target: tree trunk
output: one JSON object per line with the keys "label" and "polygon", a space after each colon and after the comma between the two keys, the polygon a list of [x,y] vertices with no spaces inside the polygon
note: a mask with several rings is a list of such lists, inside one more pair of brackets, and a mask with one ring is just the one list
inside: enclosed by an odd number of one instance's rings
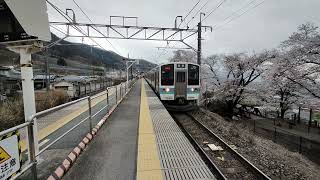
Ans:
{"label": "tree trunk", "polygon": [[284,119],[285,114],[286,110],[287,109],[281,108],[281,112],[280,117],[282,119]]}
{"label": "tree trunk", "polygon": [[232,100],[230,100],[226,102],[227,104],[227,109],[228,107],[227,112],[227,116],[231,118],[233,117],[234,113],[234,104]]}

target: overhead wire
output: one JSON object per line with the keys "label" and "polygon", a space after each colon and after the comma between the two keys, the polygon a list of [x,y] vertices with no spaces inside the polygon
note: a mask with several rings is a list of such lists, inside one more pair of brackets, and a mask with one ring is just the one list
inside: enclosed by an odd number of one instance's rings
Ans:
{"label": "overhead wire", "polygon": [[228,21],[227,21],[224,23],[218,26],[215,26],[217,27],[212,30],[215,31],[219,29],[225,25],[239,18],[250,11],[254,9],[263,4],[266,0],[264,0],[260,2],[250,8],[249,8],[240,14],[239,14],[236,16],[235,16]]}
{"label": "overhead wire", "polygon": [[[181,25],[184,21],[185,22],[186,19],[199,4],[201,0],[200,0],[191,8],[192,9],[188,11],[184,18],[180,23],[178,27],[179,29]],[[168,51],[164,48],[160,54],[158,55],[157,59],[158,59],[162,56],[166,54]],[[208,4],[209,0],[207,0],[207,2],[201,7],[199,11],[201,11],[206,4]],[[168,42],[166,46],[166,48],[168,48],[171,42]],[[174,39],[174,37],[171,37],[171,39]],[[194,19],[194,15],[193,18],[190,20]],[[173,46],[174,48],[174,45]]]}
{"label": "overhead wire", "polygon": [[[46,0],[48,4],[52,7],[61,15],[70,23],[72,24],[72,19],[65,14],[60,8],[56,6],[48,0]],[[85,36],[87,36],[86,33],[84,33],[82,29],[74,25],[71,25],[71,27],[72,27],[78,31],[80,33]],[[93,38],[89,37],[88,38],[93,42],[101,48],[107,51],[109,50],[106,49],[102,46],[96,41]]]}
{"label": "overhead wire", "polygon": [[[221,0],[218,4],[218,5],[213,8],[206,17],[202,20],[200,21],[203,21],[209,17],[214,12],[223,5],[224,2],[225,4],[226,0]],[[206,3],[204,3],[201,7],[188,22],[187,24],[187,28],[189,28],[188,25],[193,19],[194,21],[195,16],[197,16],[205,6],[207,6],[210,0],[207,0]],[[195,26],[190,29],[194,29],[197,25],[195,25]],[[192,44],[194,42],[193,40]]]}
{"label": "overhead wire", "polygon": [[[232,13],[232,14],[225,18],[225,19],[221,22],[226,22],[223,24],[215,28],[213,28],[213,31],[215,31],[219,29],[223,26],[235,20],[235,19],[239,18],[246,13],[247,13],[251,10],[261,5],[261,4],[265,2],[265,0],[262,1],[254,6],[253,5],[250,9],[250,7],[253,3],[257,1],[258,0],[253,0],[247,3],[243,6],[237,10]],[[243,11],[245,11],[237,16],[233,16],[240,12]],[[203,21],[208,18],[208,16],[212,14],[215,11],[211,11],[213,12],[207,16],[206,17]],[[227,22],[224,21],[228,20],[229,19],[231,18],[231,20]],[[192,44],[197,40],[195,40],[190,43]],[[220,6],[219,7],[223,4],[219,3]],[[245,10],[246,9],[248,10]]]}
{"label": "overhead wire", "polygon": [[198,1],[191,9],[186,15],[180,23],[178,27],[178,29],[181,25],[191,13],[197,6],[200,2],[202,0],[198,0]]}
{"label": "overhead wire", "polygon": [[[91,19],[87,14],[80,6],[76,1],[77,0],[73,0],[74,3],[79,9],[86,17],[92,24],[94,24],[92,20]],[[115,46],[106,38],[104,38],[111,46],[118,54],[121,54],[117,48],[115,48]],[[102,34],[103,34],[102,32],[95,28],[95,30]]]}
{"label": "overhead wire", "polygon": [[258,0],[251,0],[250,2],[246,3],[246,4],[235,11],[230,15],[225,18],[222,22],[223,22],[237,14],[238,12],[242,11],[248,7],[252,4]]}
{"label": "overhead wire", "polygon": [[192,21],[193,21],[195,17],[199,14],[204,7],[207,6],[210,1],[211,0],[207,0],[206,3],[204,3],[198,11],[194,14],[190,20],[186,23],[188,29],[188,24]]}
{"label": "overhead wire", "polygon": [[219,4],[218,2],[218,5],[211,10],[208,15],[206,15],[204,19],[201,21],[204,21],[209,17],[218,9],[227,1],[225,0],[221,0]]}

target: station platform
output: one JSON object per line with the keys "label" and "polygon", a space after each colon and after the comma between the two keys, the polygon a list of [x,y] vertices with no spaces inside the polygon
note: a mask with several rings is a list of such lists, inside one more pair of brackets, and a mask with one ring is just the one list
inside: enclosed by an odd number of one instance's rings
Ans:
{"label": "station platform", "polygon": [[196,180],[215,179],[214,176],[175,122],[145,80],[139,80],[114,112],[110,116],[107,121],[101,128],[97,135],[92,141],[84,152],[80,156],[72,167],[62,179],[77,179],[81,180],[88,179],[129,180],[127,179],[150,180],[160,180],[164,179],[169,180],[179,180],[192,179]]}

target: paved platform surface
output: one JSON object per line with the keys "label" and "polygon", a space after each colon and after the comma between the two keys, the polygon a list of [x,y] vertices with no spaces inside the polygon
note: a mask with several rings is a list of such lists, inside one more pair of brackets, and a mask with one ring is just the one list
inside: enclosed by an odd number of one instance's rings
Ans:
{"label": "paved platform surface", "polygon": [[[147,98],[149,111],[153,126],[157,147],[161,168],[162,178],[166,180],[203,180],[216,179],[198,153],[173,119],[169,113],[165,108],[162,103],[154,93],[147,83],[145,83],[145,93],[147,94]],[[147,177],[144,177],[144,180],[151,179]]]}
{"label": "paved platform surface", "polygon": [[[63,138],[57,142],[47,150],[41,155],[37,165],[38,173],[38,179],[44,180],[48,178],[68,155],[74,147],[76,147],[83,138],[90,130],[88,120],[79,126],[70,133]],[[38,136],[41,140],[39,146],[41,150],[68,130],[77,124],[89,115],[87,108],[87,101],[83,102],[80,102],[74,105],[70,106],[65,109],[60,110],[48,115],[52,119],[45,117],[43,117],[50,121],[42,129],[40,128],[38,132],[43,135],[47,133],[47,136]],[[108,104],[105,94],[99,98],[95,99],[93,103],[92,114],[95,115],[92,119],[93,124],[96,125],[108,111],[107,108],[103,108]],[[109,91],[109,109],[116,104],[115,87],[111,87],[114,89]],[[27,173],[20,179],[30,179],[29,174]],[[23,161],[27,161],[27,151],[23,155]]]}
{"label": "paved platform surface", "polygon": [[126,180],[135,179],[136,173],[137,142],[138,121],[139,117],[141,84],[139,80],[129,93],[126,99],[122,102],[100,130],[95,138],[77,160],[73,166],[63,179],[92,180],[96,179],[121,180]]}
{"label": "paved platform surface", "polygon": [[129,180],[133,179],[144,180],[204,180],[215,179],[214,176],[188,140],[184,135],[165,108],[146,82],[143,80],[139,80],[128,95],[113,113],[84,152],[80,156],[70,170],[63,178],[69,180],[77,179],[82,180],[96,180],[100,179],[113,180]]}

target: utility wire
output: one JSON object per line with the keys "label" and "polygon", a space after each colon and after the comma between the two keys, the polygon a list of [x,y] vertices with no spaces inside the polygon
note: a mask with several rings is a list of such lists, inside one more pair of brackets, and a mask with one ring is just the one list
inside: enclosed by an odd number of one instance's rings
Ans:
{"label": "utility wire", "polygon": [[254,9],[263,4],[266,0],[264,0],[254,6],[250,8],[249,8],[245,11],[237,16],[234,17],[228,21],[222,24],[223,25],[216,26],[216,28],[212,29],[215,31],[219,29],[225,25],[239,18],[250,11]]}
{"label": "utility wire", "polygon": [[205,16],[205,17],[202,21],[206,20],[209,16],[210,18],[210,14],[211,16],[218,8],[219,10],[219,6],[220,8],[226,1],[227,0],[224,0],[220,1],[220,2],[217,6],[213,8],[209,14]]}
{"label": "utility wire", "polygon": [[[198,5],[199,4],[201,0],[199,0],[191,9],[186,15],[179,25],[178,28],[180,27],[183,22],[185,22],[186,19]],[[158,59],[162,56],[168,53],[167,49],[163,49],[161,53],[158,55],[157,59]],[[199,12],[207,3],[208,5],[209,0],[207,0],[207,2],[200,8],[201,9],[197,11]],[[168,42],[166,46],[166,48],[168,48],[171,42]],[[174,39],[174,37],[171,37],[171,39]],[[190,20],[194,19],[194,15],[193,18]],[[187,23],[186,23],[187,25],[190,21]],[[172,46],[175,47],[175,45]]]}
{"label": "utility wire", "polygon": [[56,27],[52,25],[49,26],[51,27],[58,31],[64,35],[68,33],[64,32],[61,28]]}
{"label": "utility wire", "polygon": [[182,26],[181,25],[191,13],[196,7],[200,2],[202,0],[198,0],[198,1],[186,15],[181,22],[178,27]]}
{"label": "utility wire", "polygon": [[[87,14],[80,6],[76,1],[77,0],[73,0],[74,3],[86,17],[92,24],[94,24],[92,20],[91,19]],[[111,46],[118,54],[121,54],[109,40],[105,38],[105,39]],[[94,29],[96,30],[100,33],[103,33],[98,30],[98,29]]]}
{"label": "utility wire", "polygon": [[[229,19],[235,15],[239,12],[243,11],[245,9],[251,6],[251,4],[252,4],[258,0],[253,0],[247,3],[243,6],[237,10],[233,12],[230,16],[226,17],[222,22],[224,22]],[[242,16],[242,15],[250,10],[251,10],[251,9],[247,9],[247,11],[246,11],[242,14],[238,15],[238,17],[231,18],[233,19],[233,20]],[[265,0],[264,1],[259,4],[258,4],[254,7],[252,7],[252,9],[260,5],[265,1]],[[232,21],[228,22],[227,22],[222,25],[221,26],[225,25],[226,24],[231,22]],[[214,28],[214,30],[216,30],[220,28],[220,26],[218,28]],[[190,43],[192,44],[197,40],[195,40]],[[209,15],[203,20],[207,19],[207,18],[210,14]],[[222,5],[218,4],[220,5],[219,7]],[[215,11],[210,11],[213,12]]]}
{"label": "utility wire", "polygon": [[194,14],[190,20],[186,23],[188,27],[189,22],[190,23],[193,19],[194,21],[194,19],[200,12],[210,1],[211,0],[207,0],[205,4],[204,3],[202,7],[201,5],[201,8]]}
{"label": "utility wire", "polygon": [[[70,23],[72,24],[72,19],[66,15],[65,15],[63,11],[48,0],[46,0],[51,7],[52,7]],[[87,36],[82,30],[82,29],[74,25],[71,25],[71,27],[72,27],[82,34],[82,35]],[[106,49],[93,39],[94,38],[89,37],[91,40],[92,41],[96,44],[101,48],[107,51],[109,50]]]}
{"label": "utility wire", "polygon": [[232,14],[225,18],[222,22],[223,22],[227,20],[235,15],[239,12],[242,11],[248,7],[251,7],[249,6],[258,0],[253,0],[247,3],[243,6],[237,10],[232,13]]}

